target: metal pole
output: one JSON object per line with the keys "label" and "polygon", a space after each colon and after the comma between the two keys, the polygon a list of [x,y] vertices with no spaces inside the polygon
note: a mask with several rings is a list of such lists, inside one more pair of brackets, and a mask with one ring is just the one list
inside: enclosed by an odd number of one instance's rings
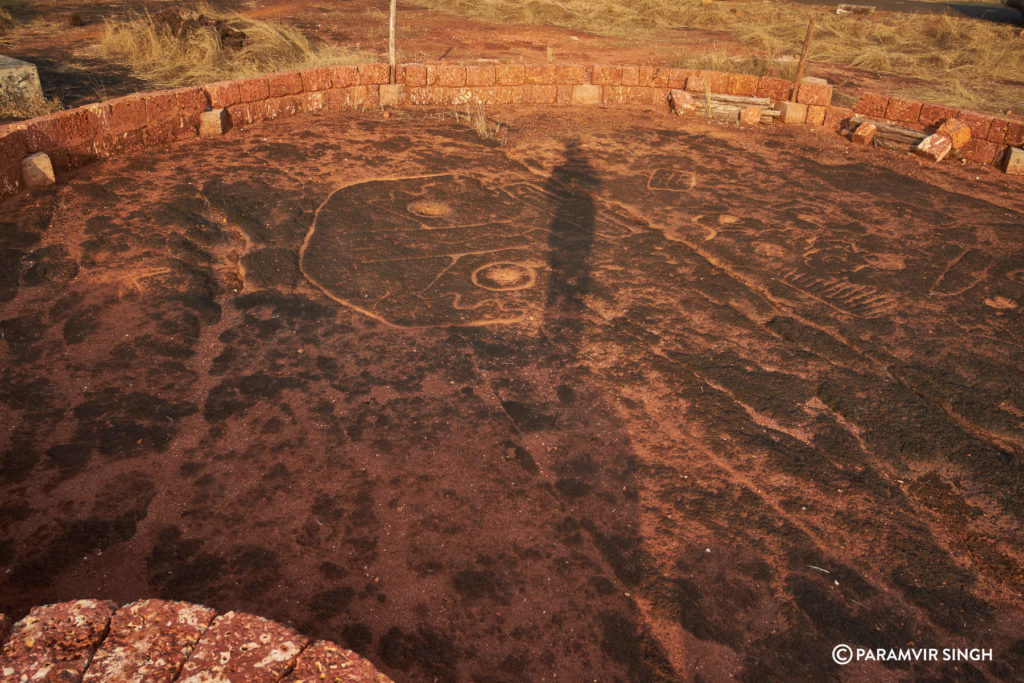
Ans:
{"label": "metal pole", "polygon": [[390,0],[390,7],[389,32],[389,62],[390,66],[389,75],[389,83],[394,84],[396,81],[396,65],[395,42],[396,18],[396,10],[397,0]]}
{"label": "metal pole", "polygon": [[808,25],[801,55],[799,59],[793,90],[791,96],[791,101],[796,101],[800,84],[803,78],[805,63],[809,50],[816,18],[812,15]]}

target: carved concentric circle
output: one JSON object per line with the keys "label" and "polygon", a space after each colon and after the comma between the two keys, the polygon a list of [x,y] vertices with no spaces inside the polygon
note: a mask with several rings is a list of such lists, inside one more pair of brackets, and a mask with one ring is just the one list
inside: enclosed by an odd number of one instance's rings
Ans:
{"label": "carved concentric circle", "polygon": [[533,268],[518,263],[504,262],[497,262],[484,265],[472,273],[472,281],[475,285],[484,289],[495,291],[511,291],[529,288],[534,284],[536,277]]}

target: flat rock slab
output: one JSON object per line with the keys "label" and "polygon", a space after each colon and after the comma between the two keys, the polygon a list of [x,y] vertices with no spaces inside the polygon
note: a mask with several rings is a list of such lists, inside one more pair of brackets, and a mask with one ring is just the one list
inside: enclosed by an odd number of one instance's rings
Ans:
{"label": "flat rock slab", "polygon": [[[560,209],[558,192],[542,183],[524,182],[498,186],[456,174],[371,181],[343,187],[332,194],[320,210],[300,256],[304,274],[337,301],[387,323],[407,327],[478,325],[521,320],[539,303],[547,286],[544,258],[539,258],[547,243],[561,239],[551,231]],[[564,215],[567,231],[577,230],[576,223],[591,221],[590,229],[613,240],[627,234],[622,222],[592,199],[578,200],[578,216]]]}
{"label": "flat rock slab", "polygon": [[97,647],[106,635],[116,604],[107,601],[80,600],[36,607],[24,618],[15,624],[11,634],[0,651],[0,678],[5,681],[77,681],[83,675]]}
{"label": "flat rock slab", "polygon": [[188,603],[157,600],[141,600],[118,609],[111,619],[109,633],[102,645],[96,652],[82,681],[108,681],[150,683],[176,680],[193,648],[217,614],[212,609]]}
{"label": "flat rock slab", "polygon": [[[622,680],[908,678],[1010,680],[1024,665],[1020,648],[1023,499],[1024,328],[1021,178],[886,155],[798,126],[740,131],[666,113],[643,118],[599,107],[540,116],[518,108],[497,113],[517,134],[500,146],[461,123],[429,113],[304,115],[97,163],[55,192],[27,193],[4,203],[0,237],[0,414],[10,435],[0,451],[0,534],[10,571],[0,572],[0,612],[21,615],[72,585],[104,594],[194,595],[285,621],[308,635],[365,653],[394,680]],[[902,662],[899,669],[837,669],[828,652],[845,638],[964,645],[973,632],[995,650],[993,662]],[[377,284],[401,269],[415,274],[389,291]],[[221,651],[207,642],[206,671],[215,679]],[[513,323],[451,324],[507,313]],[[520,265],[539,262],[532,285]]]}
{"label": "flat rock slab", "polygon": [[34,64],[6,56],[0,54],[0,96],[5,96],[12,99],[19,100],[29,99],[33,97],[42,97],[42,90],[37,68]]}
{"label": "flat rock slab", "polygon": [[237,683],[255,683],[277,681],[293,667],[297,656],[309,640],[292,629],[266,619],[248,614],[228,612],[215,620],[198,644],[183,669],[180,680],[184,683],[210,683],[214,681]]}
{"label": "flat rock slab", "polygon": [[328,641],[318,641],[304,650],[298,658],[294,670],[283,680],[287,683],[310,683],[326,681],[333,683],[388,683],[392,680],[378,671],[372,664],[355,653]]}

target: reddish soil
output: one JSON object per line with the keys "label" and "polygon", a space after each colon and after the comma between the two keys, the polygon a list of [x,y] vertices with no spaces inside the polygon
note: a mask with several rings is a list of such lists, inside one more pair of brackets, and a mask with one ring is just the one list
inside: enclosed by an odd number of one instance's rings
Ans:
{"label": "reddish soil", "polygon": [[[32,605],[86,596],[116,600],[161,597],[256,613],[353,648],[398,680],[520,681],[923,678],[1009,679],[1024,668],[1024,456],[1023,184],[1019,179],[880,154],[810,130],[731,131],[683,119],[596,110],[504,113],[510,142],[500,147],[441,114],[303,116],[83,168],[56,188],[14,198],[0,206],[0,609],[18,618]],[[984,647],[994,651],[992,662],[835,666],[829,652],[838,642],[864,647]]]}
{"label": "reddish soil", "polygon": [[[727,31],[680,29],[658,39],[631,40],[605,37],[555,27],[498,24],[457,17],[412,6],[402,6],[398,30],[400,59],[409,62],[441,61],[464,62],[489,59],[534,62],[544,61],[637,64],[677,66],[681,55],[725,52],[731,55],[749,55],[750,50],[733,39]],[[106,3],[93,0],[65,0],[42,8],[14,10],[19,27],[0,38],[0,53],[37,63],[46,96],[58,96],[66,107],[154,88],[125,68],[90,55],[104,20],[124,17],[128,11],[146,8],[155,13],[163,6],[181,4],[167,0],[153,0],[144,4]],[[259,0],[243,3],[226,1],[216,4],[242,11],[254,17],[282,21],[327,44],[357,46],[383,59],[387,41],[386,14],[389,0],[347,0],[343,3],[327,2],[302,3]],[[894,94],[927,86],[925,82],[812,61],[807,68],[808,75],[827,77],[836,88],[833,104],[850,107],[864,89]],[[71,27],[67,18],[75,12],[85,21],[83,26]]]}

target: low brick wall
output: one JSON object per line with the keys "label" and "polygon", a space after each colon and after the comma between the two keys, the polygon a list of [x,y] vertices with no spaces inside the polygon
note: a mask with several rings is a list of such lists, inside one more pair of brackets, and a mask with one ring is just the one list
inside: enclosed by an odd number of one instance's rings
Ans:
{"label": "low brick wall", "polygon": [[943,121],[953,119],[962,121],[970,128],[971,138],[962,151],[963,158],[985,164],[998,164],[1008,148],[1024,145],[1024,120],[1013,119],[914,100],[892,97],[874,93],[866,93],[861,96],[854,109],[855,113],[869,118],[888,121],[907,128],[930,133],[934,132]]}
{"label": "low brick wall", "polygon": [[339,681],[351,683],[390,683],[390,679],[361,657],[329,641],[312,641],[286,626],[250,614],[231,612],[219,615],[212,609],[191,603],[146,599],[119,607],[110,601],[80,600],[37,607],[11,627],[0,614],[0,681],[81,681],[85,682],[140,681],[155,683],[221,681],[236,683]]}
{"label": "low brick wall", "polygon": [[[233,125],[244,125],[298,113],[378,106],[382,86],[388,83],[388,65],[373,63],[308,69],[179,89],[135,94],[0,127],[0,200],[23,189],[21,162],[28,155],[43,152],[50,156],[55,172],[62,173],[117,154],[198,136],[200,113],[212,109],[227,109]],[[397,69],[397,82],[405,86],[403,106],[456,107],[477,103],[489,105],[545,105],[668,106],[669,90],[762,97],[778,102],[790,100],[793,82],[774,77],[659,67],[563,64],[404,64]],[[978,131],[964,155],[982,163],[995,163],[1008,144],[1019,144],[1022,123],[951,109]],[[795,101],[807,105],[798,122],[839,130],[855,110],[831,106],[832,86],[807,82],[801,84]],[[857,106],[857,113],[880,118],[907,117],[926,127],[946,108],[866,94]]]}

